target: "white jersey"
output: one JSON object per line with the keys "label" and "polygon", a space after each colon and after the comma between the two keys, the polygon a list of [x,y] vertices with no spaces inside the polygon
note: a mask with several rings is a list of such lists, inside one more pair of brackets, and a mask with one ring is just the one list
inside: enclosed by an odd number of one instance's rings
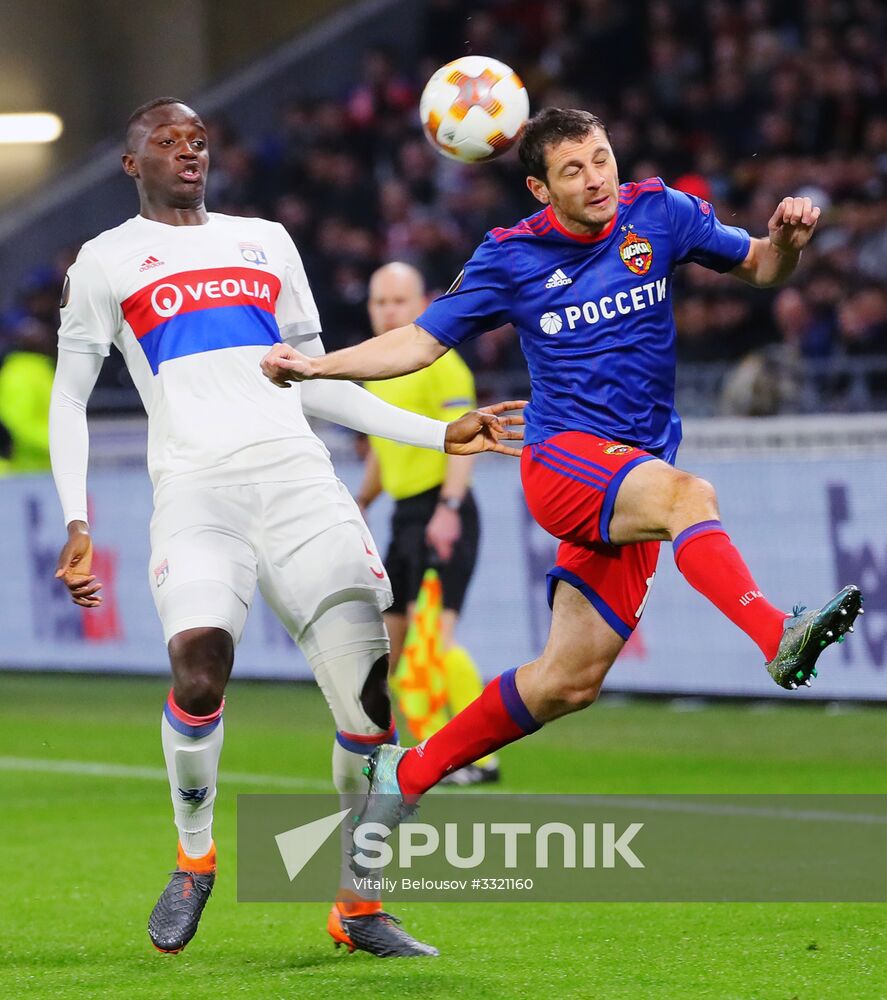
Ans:
{"label": "white jersey", "polygon": [[85,243],[69,272],[61,310],[60,345],[69,350],[108,355],[112,343],[120,349],[149,417],[148,468],[156,491],[165,485],[227,485],[335,477],[327,449],[311,430],[301,409],[299,387],[282,390],[262,376],[258,363],[271,345],[283,339],[309,337],[320,332],[319,317],[297,249],[281,225],[263,220],[210,213],[206,225],[172,226],[137,216]]}

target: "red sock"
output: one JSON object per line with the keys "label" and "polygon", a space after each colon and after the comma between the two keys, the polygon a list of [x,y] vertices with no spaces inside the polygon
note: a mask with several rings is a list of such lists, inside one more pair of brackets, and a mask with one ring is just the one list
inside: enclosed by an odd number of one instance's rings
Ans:
{"label": "red sock", "polygon": [[448,773],[475,761],[539,729],[540,725],[531,716],[516,688],[514,667],[487,684],[481,695],[440,730],[418,746],[410,749],[403,757],[398,768],[398,778],[403,793],[412,796],[421,795]]}
{"label": "red sock", "polygon": [[775,656],[782,634],[786,614],[768,602],[758,588],[739,552],[734,546],[718,520],[708,520],[691,526],[679,534],[673,541],[674,555],[677,567],[691,585],[706,597],[728,618],[749,636],[761,649],[767,662]]}

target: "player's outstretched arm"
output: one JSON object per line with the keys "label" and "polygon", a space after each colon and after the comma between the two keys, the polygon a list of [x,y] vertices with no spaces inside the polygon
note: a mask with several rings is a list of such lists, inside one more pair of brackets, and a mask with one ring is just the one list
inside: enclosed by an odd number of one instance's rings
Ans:
{"label": "player's outstretched arm", "polygon": [[86,475],[88,460],[88,435],[86,405],[99,373],[103,359],[102,355],[68,350],[60,346],[50,405],[50,456],[53,475],[67,526],[68,537],[57,562],[55,576],[66,584],[74,602],[83,607],[98,607],[102,600],[98,593],[102,585],[91,572],[92,546],[87,518]]}
{"label": "player's outstretched arm", "polygon": [[810,198],[786,197],[780,203],[768,223],[768,238],[752,238],[746,259],[730,273],[757,287],[766,287],[781,284],[789,278],[797,266],[802,250],[810,241],[821,213],[819,206],[814,206]]}
{"label": "player's outstretched arm", "polygon": [[513,400],[490,405],[467,413],[447,425],[444,450],[450,455],[468,455],[488,451],[518,457],[521,453],[520,449],[508,446],[501,442],[523,440],[523,426],[525,422],[522,412],[506,414],[510,411],[522,411],[528,401]]}
{"label": "player's outstretched arm", "polygon": [[278,386],[285,387],[290,383],[324,378],[367,381],[389,379],[427,367],[445,353],[448,348],[424,330],[414,324],[409,324],[351,347],[316,357],[307,356],[288,344],[275,344],[260,363],[263,374]]}

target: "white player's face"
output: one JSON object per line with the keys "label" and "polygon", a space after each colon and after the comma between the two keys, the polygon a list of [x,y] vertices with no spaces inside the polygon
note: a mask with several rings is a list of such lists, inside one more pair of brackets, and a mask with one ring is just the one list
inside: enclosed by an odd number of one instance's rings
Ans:
{"label": "white player's face", "polygon": [[579,232],[594,233],[604,228],[615,216],[618,205],[618,168],[613,151],[605,134],[600,129],[593,129],[584,139],[577,141],[566,140],[545,149],[547,172],[545,181],[528,177],[528,186],[537,199],[552,206],[564,225]]}
{"label": "white player's face", "polygon": [[370,284],[368,303],[368,310],[374,337],[412,323],[424,310],[426,303],[425,296],[417,277],[408,273],[382,272],[375,274]]}

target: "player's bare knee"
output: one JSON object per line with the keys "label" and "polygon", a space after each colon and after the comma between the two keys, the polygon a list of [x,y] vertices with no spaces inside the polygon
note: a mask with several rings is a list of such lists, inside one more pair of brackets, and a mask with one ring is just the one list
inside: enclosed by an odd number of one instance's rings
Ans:
{"label": "player's bare knee", "polygon": [[545,664],[544,656],[532,665],[538,667],[538,675],[543,691],[539,706],[545,721],[589,707],[597,698],[611,662],[595,658],[580,666],[574,665],[566,669],[562,663]]}
{"label": "player's bare knee", "polygon": [[588,707],[598,699],[604,677],[599,672],[595,671],[586,676],[573,679],[568,683],[564,685],[559,693],[560,698],[569,711],[577,711]]}
{"label": "player's bare knee", "polygon": [[224,693],[225,685],[224,680],[220,677],[203,672],[197,672],[184,677],[177,677],[174,682],[174,695],[177,705],[184,711],[196,716],[204,716],[209,715],[216,711],[221,704]]}
{"label": "player's bare knee", "polygon": [[173,636],[168,646],[173,675],[174,697],[180,708],[192,715],[208,715],[215,711],[221,703],[233,660],[233,641],[226,631],[215,628],[199,628],[185,631]]}
{"label": "player's bare knee", "polygon": [[718,515],[717,497],[715,489],[709,482],[701,478],[679,470],[675,470],[670,499],[669,521],[668,526],[674,534],[688,525],[701,520],[716,519]]}

